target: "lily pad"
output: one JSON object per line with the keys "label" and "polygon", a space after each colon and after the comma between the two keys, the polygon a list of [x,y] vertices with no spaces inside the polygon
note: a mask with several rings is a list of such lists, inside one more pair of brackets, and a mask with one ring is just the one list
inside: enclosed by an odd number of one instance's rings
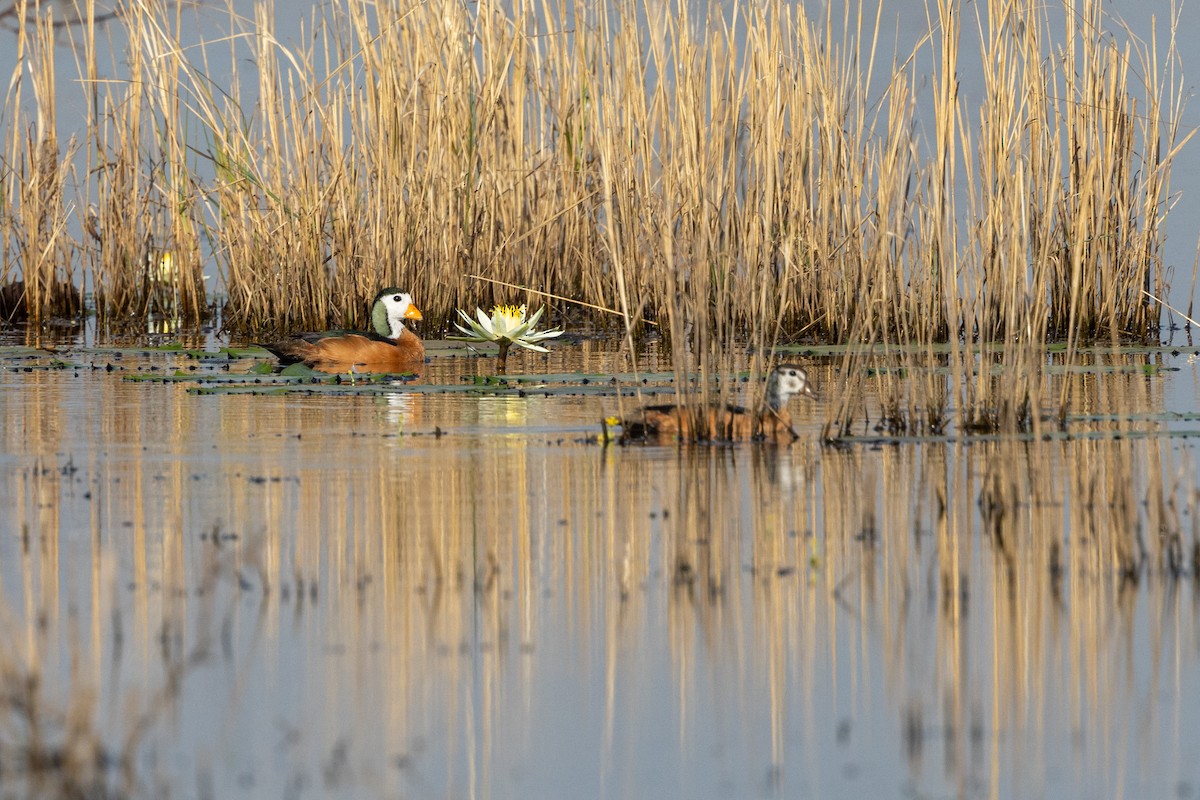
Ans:
{"label": "lily pad", "polygon": [[278,373],[283,376],[292,377],[312,377],[317,376],[328,377],[326,373],[319,373],[313,370],[302,363],[297,363],[286,366]]}

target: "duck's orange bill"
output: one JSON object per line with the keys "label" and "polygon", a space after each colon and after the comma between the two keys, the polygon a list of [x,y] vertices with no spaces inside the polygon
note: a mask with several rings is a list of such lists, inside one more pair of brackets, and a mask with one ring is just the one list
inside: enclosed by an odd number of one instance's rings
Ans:
{"label": "duck's orange bill", "polygon": [[410,303],[408,310],[404,313],[404,318],[408,319],[419,320],[423,319],[421,312],[416,307]]}

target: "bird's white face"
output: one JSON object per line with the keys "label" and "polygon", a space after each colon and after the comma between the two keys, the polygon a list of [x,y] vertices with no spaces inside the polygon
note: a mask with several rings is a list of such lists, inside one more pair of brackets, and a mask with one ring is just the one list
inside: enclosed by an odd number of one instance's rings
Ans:
{"label": "bird's white face", "polygon": [[777,382],[780,398],[784,403],[792,397],[800,395],[806,395],[813,398],[817,396],[804,369],[793,365],[780,365],[773,370],[772,378]]}
{"label": "bird's white face", "polygon": [[378,334],[394,339],[398,338],[404,333],[404,320],[409,319],[418,320],[422,319],[422,313],[414,306],[410,293],[398,291],[392,291],[380,295],[377,299],[372,314],[372,324]]}

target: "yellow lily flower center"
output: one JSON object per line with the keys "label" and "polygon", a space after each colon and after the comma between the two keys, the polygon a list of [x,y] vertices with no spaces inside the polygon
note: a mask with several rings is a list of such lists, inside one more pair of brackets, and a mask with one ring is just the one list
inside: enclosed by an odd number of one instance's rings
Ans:
{"label": "yellow lily flower center", "polygon": [[494,330],[498,333],[512,330],[523,324],[526,314],[525,306],[505,305],[498,305],[494,307],[492,317]]}

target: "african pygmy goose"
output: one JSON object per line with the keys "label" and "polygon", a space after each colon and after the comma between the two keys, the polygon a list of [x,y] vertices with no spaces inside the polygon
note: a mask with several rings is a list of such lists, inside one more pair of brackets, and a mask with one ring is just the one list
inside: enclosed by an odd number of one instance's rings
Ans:
{"label": "african pygmy goose", "polygon": [[330,373],[390,373],[412,371],[424,364],[425,348],[420,338],[404,325],[404,320],[420,320],[422,316],[408,293],[396,288],[385,288],[373,300],[371,311],[372,332],[332,331],[296,334],[288,340],[262,345],[284,364],[302,363],[314,370]]}
{"label": "african pygmy goose", "polygon": [[[703,418],[708,438],[717,440],[790,442],[798,438],[791,426],[791,417],[786,407],[791,398],[801,395],[817,398],[805,370],[793,364],[782,364],[773,369],[767,379],[766,393],[762,411],[755,412],[732,404],[695,409],[694,414]],[[623,420],[621,441],[640,440],[692,440],[691,420],[679,404],[645,406]]]}

